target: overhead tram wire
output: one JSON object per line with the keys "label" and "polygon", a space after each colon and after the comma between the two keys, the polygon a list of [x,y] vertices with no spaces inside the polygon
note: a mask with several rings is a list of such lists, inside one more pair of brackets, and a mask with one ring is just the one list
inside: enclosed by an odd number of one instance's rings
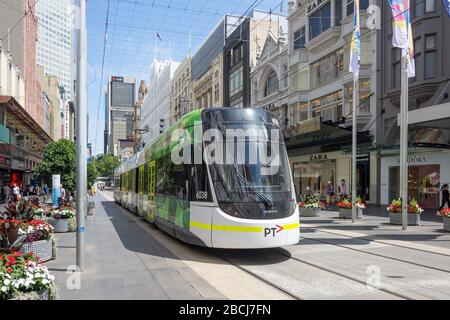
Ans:
{"label": "overhead tram wire", "polygon": [[105,28],[103,45],[102,64],[100,83],[99,90],[98,106],[97,111],[97,118],[96,116],[97,123],[95,136],[94,145],[94,149],[96,153],[97,148],[98,134],[99,126],[98,126],[100,114],[100,108],[103,85],[104,70],[105,62],[106,45],[108,33],[109,16],[110,8],[110,4],[111,0],[108,0],[106,16]]}
{"label": "overhead tram wire", "polygon": [[[124,47],[126,48],[128,47],[130,30],[132,23],[132,22],[134,19],[135,13],[136,11],[137,1],[135,1],[132,12],[131,17],[129,20],[130,21],[127,29],[127,33]],[[126,50],[122,50],[122,54],[120,62],[119,73],[120,74],[122,74],[122,70],[123,62]]]}
{"label": "overhead tram wire", "polygon": [[[20,24],[25,17],[27,15],[31,12],[40,0],[36,0],[34,4],[27,10],[25,12],[19,20],[12,28],[7,31],[5,35],[1,38],[0,42],[3,42],[10,33]],[[4,3],[6,2],[1,1]]]}

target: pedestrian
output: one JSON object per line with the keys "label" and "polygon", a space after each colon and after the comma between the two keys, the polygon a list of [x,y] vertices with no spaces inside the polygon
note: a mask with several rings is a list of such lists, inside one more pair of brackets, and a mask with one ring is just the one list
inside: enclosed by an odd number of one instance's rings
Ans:
{"label": "pedestrian", "polygon": [[18,201],[18,197],[20,196],[20,189],[16,183],[15,185],[14,183],[12,192],[13,194],[13,200],[14,202]]}
{"label": "pedestrian", "polygon": [[334,193],[334,186],[331,181],[328,181],[326,188],[327,201],[327,205],[331,205],[333,202],[333,198],[335,194]]}
{"label": "pedestrian", "polygon": [[66,198],[66,191],[61,183],[60,188],[60,199],[61,197],[64,201]]}
{"label": "pedestrian", "polygon": [[449,208],[450,208],[449,188],[449,186],[448,184],[444,184],[441,189],[442,201],[441,207],[439,209],[437,213],[437,215],[441,215],[441,211],[446,205],[448,209]]}
{"label": "pedestrian", "polygon": [[4,201],[7,202],[10,200],[10,196],[11,190],[8,184],[4,183],[3,189]]}
{"label": "pedestrian", "polygon": [[43,188],[44,202],[45,203],[46,203],[49,190],[47,184],[45,184]]}
{"label": "pedestrian", "polygon": [[338,190],[339,196],[341,200],[346,198],[347,196],[347,187],[345,179],[342,179],[341,184],[338,186]]}
{"label": "pedestrian", "polygon": [[96,189],[94,185],[92,185],[91,188],[91,195],[94,196],[95,196],[96,192]]}

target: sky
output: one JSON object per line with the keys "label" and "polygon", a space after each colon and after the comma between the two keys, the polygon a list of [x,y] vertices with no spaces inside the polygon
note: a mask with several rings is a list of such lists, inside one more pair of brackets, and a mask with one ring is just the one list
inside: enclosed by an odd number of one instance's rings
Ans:
{"label": "sky", "polygon": [[[225,14],[243,15],[249,7],[276,13],[287,12],[287,0],[131,0],[89,0],[87,8],[88,50],[88,92],[89,138],[88,142],[92,143],[94,155],[103,153],[103,141],[105,106],[104,94],[107,87],[107,80],[109,76],[129,76],[135,78],[138,87],[142,79],[148,84],[151,63],[154,58],[161,59],[172,59],[176,61],[182,61],[189,53],[190,46],[189,33],[191,34],[191,49],[193,54]],[[103,54],[106,23],[108,21],[105,52],[105,58],[103,64]],[[162,40],[156,42],[158,32]],[[155,51],[155,42],[157,46]]]}

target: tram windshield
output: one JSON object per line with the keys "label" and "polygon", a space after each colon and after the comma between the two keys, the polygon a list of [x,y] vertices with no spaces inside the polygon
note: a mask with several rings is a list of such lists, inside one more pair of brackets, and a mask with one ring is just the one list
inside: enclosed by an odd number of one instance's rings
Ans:
{"label": "tram windshield", "polygon": [[293,214],[295,204],[286,148],[278,125],[271,123],[237,121],[233,122],[216,122],[213,126],[221,132],[222,140],[215,141],[216,148],[222,150],[223,154],[222,161],[214,161],[210,166],[212,180],[220,207],[227,213],[237,217],[249,219],[274,219],[287,217]]}

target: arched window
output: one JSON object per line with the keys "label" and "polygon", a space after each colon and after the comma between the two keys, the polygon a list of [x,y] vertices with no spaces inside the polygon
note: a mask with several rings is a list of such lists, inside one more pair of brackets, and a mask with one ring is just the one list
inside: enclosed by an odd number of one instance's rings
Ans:
{"label": "arched window", "polygon": [[269,74],[266,81],[264,92],[264,97],[266,97],[278,91],[279,89],[279,83],[278,78],[275,71],[272,69]]}

